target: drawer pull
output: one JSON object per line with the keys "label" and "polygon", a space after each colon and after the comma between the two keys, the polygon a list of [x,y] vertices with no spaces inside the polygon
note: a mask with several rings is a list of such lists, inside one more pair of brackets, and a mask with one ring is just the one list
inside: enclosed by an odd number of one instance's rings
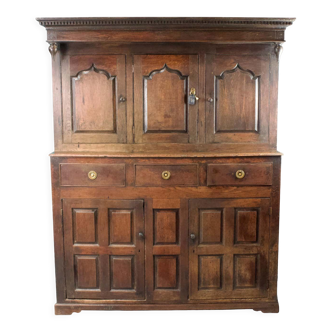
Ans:
{"label": "drawer pull", "polygon": [[171,176],[171,173],[168,171],[163,171],[162,173],[162,177],[164,180],[168,180]]}
{"label": "drawer pull", "polygon": [[237,170],[235,176],[236,174],[236,178],[241,179],[245,177],[245,172],[242,170]]}
{"label": "drawer pull", "polygon": [[88,178],[92,180],[95,180],[97,177],[97,173],[94,171],[90,171],[88,174]]}
{"label": "drawer pull", "polygon": [[196,239],[196,235],[192,233],[190,236],[191,240],[195,240]]}

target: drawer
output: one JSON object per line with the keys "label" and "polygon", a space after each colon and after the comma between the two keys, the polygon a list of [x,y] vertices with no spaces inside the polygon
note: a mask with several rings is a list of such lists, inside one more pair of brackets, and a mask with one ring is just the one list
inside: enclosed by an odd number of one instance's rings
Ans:
{"label": "drawer", "polygon": [[135,178],[135,185],[140,187],[173,186],[198,186],[198,164],[191,164],[189,165],[136,165]]}
{"label": "drawer", "polygon": [[245,163],[241,164],[207,164],[207,186],[226,185],[272,185],[272,176],[273,174],[272,163],[246,164]]}
{"label": "drawer", "polygon": [[121,187],[125,186],[125,164],[60,164],[60,185],[65,186],[121,186]]}

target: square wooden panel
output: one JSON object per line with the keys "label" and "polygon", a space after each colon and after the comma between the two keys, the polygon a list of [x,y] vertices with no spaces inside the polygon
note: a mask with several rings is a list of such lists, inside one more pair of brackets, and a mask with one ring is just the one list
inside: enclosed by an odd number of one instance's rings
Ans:
{"label": "square wooden panel", "polygon": [[199,277],[199,281],[198,285],[199,289],[222,289],[222,276],[223,264],[222,255],[200,255],[198,258],[199,265],[198,270]]}
{"label": "square wooden panel", "polygon": [[178,256],[154,256],[154,271],[155,289],[178,289],[179,272],[178,261]]}
{"label": "square wooden panel", "polygon": [[75,255],[75,273],[76,289],[99,289],[99,271],[98,256],[80,255]]}
{"label": "square wooden panel", "polygon": [[134,256],[110,256],[110,266],[111,286],[111,290],[117,290],[121,289],[130,290],[134,290],[135,273],[134,264],[135,264],[134,260]]}
{"label": "square wooden panel", "polygon": [[211,209],[207,210],[205,209],[201,209],[199,215],[199,244],[222,244],[223,240],[223,209]]}
{"label": "square wooden panel", "polygon": [[73,240],[74,244],[97,244],[97,209],[73,209],[73,234],[74,238]]}
{"label": "square wooden panel", "polygon": [[109,209],[109,245],[118,244],[124,244],[133,245],[134,234],[133,219],[133,215],[131,210],[113,210]]}
{"label": "square wooden panel", "polygon": [[255,209],[250,210],[246,209],[235,209],[235,244],[246,244],[257,243],[259,239],[259,210]]}
{"label": "square wooden panel", "polygon": [[258,284],[258,274],[259,254],[240,254],[238,255],[234,255],[234,289],[238,289],[245,288],[243,289],[252,288],[256,288]]}
{"label": "square wooden panel", "polygon": [[153,233],[154,239],[154,244],[158,245],[173,244],[177,244],[179,237],[179,210],[154,210],[154,229]]}

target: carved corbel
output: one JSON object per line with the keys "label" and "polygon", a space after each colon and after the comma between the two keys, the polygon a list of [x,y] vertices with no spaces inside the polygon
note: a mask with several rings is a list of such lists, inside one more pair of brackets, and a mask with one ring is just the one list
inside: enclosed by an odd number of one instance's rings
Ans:
{"label": "carved corbel", "polygon": [[283,47],[282,44],[278,43],[277,42],[274,49],[277,57],[278,62],[279,60],[279,59],[283,51]]}
{"label": "carved corbel", "polygon": [[59,44],[57,43],[50,43],[49,48],[48,48],[51,55],[54,56],[58,50],[59,48]]}

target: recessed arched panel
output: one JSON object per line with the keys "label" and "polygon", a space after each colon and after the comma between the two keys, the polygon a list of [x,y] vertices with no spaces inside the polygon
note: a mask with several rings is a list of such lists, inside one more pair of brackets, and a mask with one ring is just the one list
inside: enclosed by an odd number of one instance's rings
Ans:
{"label": "recessed arched panel", "polygon": [[224,71],[221,75],[215,77],[215,92],[216,96],[215,105],[215,132],[239,131],[242,132],[258,132],[259,103],[259,77],[255,75],[252,71],[242,69],[238,63],[233,69]]}
{"label": "recessed arched panel", "polygon": [[180,132],[187,133],[188,106],[187,108],[188,83],[187,76],[183,76],[180,71],[172,69],[165,64],[161,69],[152,71],[149,75],[144,77],[144,82],[143,91],[144,95],[143,99],[144,131],[146,133],[171,132]]}
{"label": "recessed arched panel", "polygon": [[270,57],[267,55],[206,54],[206,101],[205,105],[206,109],[206,143],[227,143],[244,144],[248,143],[259,144],[267,144],[272,137],[273,133],[273,127],[270,132],[270,126],[274,120],[273,115],[273,110],[270,106],[271,94],[270,84],[274,84],[271,80],[270,63]]}
{"label": "recessed arched panel", "polygon": [[95,132],[114,133],[116,132],[116,80],[115,76],[111,76],[107,71],[96,68],[93,63],[90,68],[79,72],[76,77],[72,77],[72,102],[73,133],[91,133]]}
{"label": "recessed arched panel", "polygon": [[134,74],[134,139],[135,143],[193,143],[197,141],[198,110],[199,102],[191,102],[189,105],[189,90],[195,89],[197,96],[201,98],[201,93],[198,82],[198,56],[182,54],[172,55],[146,54],[144,55],[135,55],[133,68]]}
{"label": "recessed arched panel", "polygon": [[66,144],[102,144],[125,143],[127,139],[127,110],[128,98],[126,88],[126,59],[125,55],[103,55],[92,54],[88,55],[64,55],[61,61],[62,75],[62,90],[66,92],[62,95],[63,106],[62,111],[63,116],[62,127],[63,142]]}

